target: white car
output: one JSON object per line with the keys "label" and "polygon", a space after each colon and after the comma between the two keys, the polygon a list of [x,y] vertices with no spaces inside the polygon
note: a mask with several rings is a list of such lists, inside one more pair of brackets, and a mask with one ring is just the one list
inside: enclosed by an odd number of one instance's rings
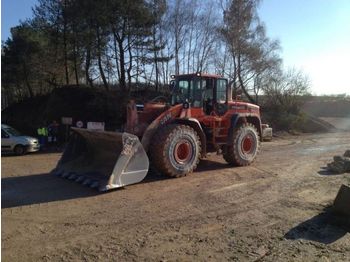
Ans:
{"label": "white car", "polygon": [[4,124],[1,124],[1,152],[11,152],[16,154],[17,155],[22,155],[28,152],[35,152],[39,150],[40,149],[40,145],[37,138],[35,138],[28,136],[21,135],[20,132],[9,126]]}

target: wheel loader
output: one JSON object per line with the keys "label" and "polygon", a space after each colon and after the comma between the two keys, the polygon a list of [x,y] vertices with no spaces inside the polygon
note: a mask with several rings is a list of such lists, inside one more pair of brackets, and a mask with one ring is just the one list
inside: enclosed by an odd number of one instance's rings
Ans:
{"label": "wheel loader", "polygon": [[140,182],[145,178],[150,165],[160,173],[172,177],[180,177],[185,176],[195,170],[201,158],[205,158],[209,152],[217,152],[222,154],[227,163],[233,166],[243,166],[250,165],[255,159],[259,151],[261,141],[272,136],[272,129],[261,123],[259,106],[232,98],[232,90],[227,80],[223,76],[199,73],[172,76],[170,86],[172,90],[171,102],[165,97],[159,96],[144,104],[137,104],[131,100],[127,106],[127,120],[123,132],[94,131],[85,129],[72,128],[72,136],[61,158],[52,173],[100,190],[105,191]]}

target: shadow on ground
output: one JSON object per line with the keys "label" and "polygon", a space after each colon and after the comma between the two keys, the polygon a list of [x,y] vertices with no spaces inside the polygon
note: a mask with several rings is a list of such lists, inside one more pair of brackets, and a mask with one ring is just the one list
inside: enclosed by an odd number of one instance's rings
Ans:
{"label": "shadow on ground", "polygon": [[[100,194],[112,193],[122,189],[117,189],[106,192],[100,192],[96,189],[86,187],[78,183],[49,174],[45,173],[46,174],[36,174],[25,176],[1,178],[1,202],[2,208],[8,208],[28,205],[45,203],[49,202],[96,196]],[[167,179],[167,177],[151,173],[150,172],[142,183],[146,183],[155,182],[160,180]]]}
{"label": "shadow on ground", "polygon": [[7,208],[21,206],[44,203],[55,201],[71,199],[85,197],[89,197],[97,194],[98,192],[67,180],[59,178],[49,174],[35,174],[26,176],[1,178],[1,200],[2,208]]}
{"label": "shadow on ground", "polygon": [[331,171],[327,168],[329,167],[324,166],[326,167],[321,167],[321,170],[317,172],[320,175],[327,176],[342,175],[342,173],[337,173],[333,171]]}
{"label": "shadow on ground", "polygon": [[[54,176],[49,174],[35,174],[31,175],[14,177],[1,178],[1,200],[2,208],[8,208],[57,201],[94,196],[100,194],[97,190],[82,186],[81,184]],[[205,172],[211,170],[226,168],[231,168],[226,164],[208,160],[202,160],[196,172]],[[141,183],[150,183],[168,179],[168,177],[153,171],[151,171]],[[106,193],[112,193],[113,191],[109,191]]]}
{"label": "shadow on ground", "polygon": [[48,151],[42,151],[27,153],[23,155],[16,155],[15,153],[9,152],[3,152],[1,153],[1,157],[17,157],[21,158],[26,157],[30,157],[34,155],[42,155],[55,154],[62,153],[62,151],[60,150],[52,150]]}
{"label": "shadow on ground", "polygon": [[325,244],[330,244],[334,242],[343,237],[346,233],[350,232],[350,221],[346,217],[338,216],[337,214],[333,213],[331,208],[328,208],[318,215],[311,218],[301,223],[287,232],[284,237],[290,240],[296,240],[300,239],[309,240]]}
{"label": "shadow on ground", "polygon": [[229,164],[220,162],[214,161],[208,159],[205,159],[201,160],[195,172],[205,172],[215,170],[221,170],[229,168],[233,168]]}

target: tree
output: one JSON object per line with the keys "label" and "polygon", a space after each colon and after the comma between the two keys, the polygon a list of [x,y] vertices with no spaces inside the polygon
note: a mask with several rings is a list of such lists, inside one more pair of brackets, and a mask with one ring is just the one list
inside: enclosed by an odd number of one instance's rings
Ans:
{"label": "tree", "polygon": [[40,64],[42,61],[41,57],[42,45],[43,40],[40,34],[31,28],[29,24],[23,23],[20,25],[11,29],[12,39],[8,39],[2,47],[2,63],[3,67],[2,74],[3,72],[2,84],[8,88],[15,88],[16,92],[21,92],[22,88],[25,87],[29,96],[33,98],[37,91],[33,85],[38,79],[42,79],[42,74],[39,69],[41,68]]}
{"label": "tree", "polygon": [[[227,45],[231,55],[233,63],[233,70],[232,77],[235,90],[241,88],[246,96],[251,102],[256,103],[256,99],[249,93],[249,86],[253,86],[257,98],[260,88],[261,79],[265,71],[279,66],[281,60],[277,54],[277,50],[279,49],[279,45],[277,41],[271,41],[266,35],[264,26],[260,22],[257,13],[257,8],[260,0],[231,0],[228,7],[224,12],[224,25],[221,29],[222,36]],[[253,81],[254,85],[251,84]]]}
{"label": "tree", "polygon": [[292,68],[281,74],[275,75],[270,76],[269,82],[264,88],[264,93],[267,99],[265,107],[272,111],[278,112],[282,112],[294,114],[298,114],[301,107],[300,102],[300,96],[307,95],[310,87],[310,82],[308,78],[302,71]]}
{"label": "tree", "polygon": [[170,31],[172,35],[173,40],[173,47],[175,62],[175,74],[180,74],[180,51],[184,44],[185,38],[187,34],[188,30],[186,26],[188,23],[190,16],[189,10],[184,0],[175,0],[173,6],[170,7],[168,25]]}

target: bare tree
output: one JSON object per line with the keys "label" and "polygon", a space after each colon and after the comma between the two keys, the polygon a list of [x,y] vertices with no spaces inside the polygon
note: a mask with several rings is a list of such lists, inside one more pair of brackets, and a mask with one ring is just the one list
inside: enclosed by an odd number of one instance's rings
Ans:
{"label": "bare tree", "polygon": [[264,88],[264,92],[267,98],[266,105],[273,111],[279,112],[294,113],[299,113],[300,107],[300,96],[308,94],[310,86],[310,82],[308,78],[302,71],[292,68],[281,74],[275,75],[270,76],[269,82]]}
{"label": "bare tree", "polygon": [[175,74],[180,74],[180,51],[184,44],[185,39],[187,32],[187,28],[186,26],[188,23],[190,15],[185,0],[174,0],[174,6],[171,6],[168,16],[169,16],[169,24],[170,32],[172,33],[174,41],[174,45],[173,50],[174,48],[175,68]]}
{"label": "bare tree", "polygon": [[233,77],[234,89],[241,88],[246,96],[251,102],[255,102],[253,97],[248,93],[246,85],[244,83],[244,75],[245,71],[244,64],[248,60],[251,49],[251,43],[254,37],[256,27],[255,26],[256,21],[258,21],[257,12],[257,7],[259,3],[259,0],[231,0],[228,5],[228,6],[224,12],[224,25],[221,31],[225,41],[229,48],[233,61]]}

